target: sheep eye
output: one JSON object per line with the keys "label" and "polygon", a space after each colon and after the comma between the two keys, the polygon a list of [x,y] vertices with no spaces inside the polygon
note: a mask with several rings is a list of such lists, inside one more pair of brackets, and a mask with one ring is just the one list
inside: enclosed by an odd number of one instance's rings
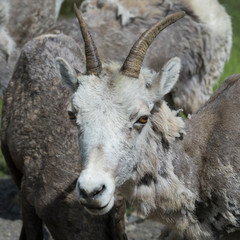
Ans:
{"label": "sheep eye", "polygon": [[139,118],[136,122],[136,123],[141,124],[146,124],[148,120],[148,116],[143,116]]}
{"label": "sheep eye", "polygon": [[68,115],[70,120],[76,120],[76,117],[74,113],[70,111],[68,111]]}

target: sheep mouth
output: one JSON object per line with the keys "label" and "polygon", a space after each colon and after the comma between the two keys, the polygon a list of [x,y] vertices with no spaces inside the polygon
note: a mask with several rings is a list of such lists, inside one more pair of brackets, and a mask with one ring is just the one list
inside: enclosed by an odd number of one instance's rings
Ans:
{"label": "sheep mouth", "polygon": [[[80,199],[80,203],[87,212],[92,215],[102,215],[106,214],[113,208],[114,204],[114,197],[113,195],[110,199],[105,199],[103,201],[97,200],[92,200],[86,201],[88,200],[82,201]],[[105,204],[106,205],[101,206],[101,203]],[[106,201],[106,200],[107,200],[107,204]]]}
{"label": "sheep mouth", "polygon": [[84,207],[87,212],[93,215],[102,215],[106,214],[111,210],[114,205],[114,197],[112,197],[110,201],[105,205],[101,207],[99,206],[97,206],[93,204],[82,203]]}
{"label": "sheep mouth", "polygon": [[106,208],[109,204],[110,203],[108,203],[102,207],[98,207],[90,204],[86,204],[82,203],[83,206],[89,210],[93,210],[96,211],[96,210],[100,211]]}

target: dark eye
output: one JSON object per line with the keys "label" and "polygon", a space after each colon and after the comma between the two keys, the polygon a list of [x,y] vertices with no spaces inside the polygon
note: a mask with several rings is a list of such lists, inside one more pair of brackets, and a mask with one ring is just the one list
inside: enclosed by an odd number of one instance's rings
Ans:
{"label": "dark eye", "polygon": [[139,118],[136,122],[138,124],[146,124],[148,120],[148,116],[143,116]]}
{"label": "dark eye", "polygon": [[68,115],[70,120],[76,120],[76,117],[74,113],[70,111],[68,111]]}

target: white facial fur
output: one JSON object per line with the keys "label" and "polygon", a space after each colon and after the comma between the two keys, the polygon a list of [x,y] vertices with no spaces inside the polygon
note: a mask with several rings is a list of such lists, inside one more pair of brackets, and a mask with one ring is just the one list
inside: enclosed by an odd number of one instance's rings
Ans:
{"label": "white facial fur", "polygon": [[[146,146],[145,142],[151,127],[151,112],[156,102],[161,100],[163,96],[169,92],[177,81],[181,64],[178,58],[171,59],[162,69],[159,74],[143,68],[138,79],[131,78],[124,76],[119,72],[120,66],[114,63],[104,65],[103,70],[100,77],[82,75],[76,80],[76,75],[73,69],[62,59],[58,58],[56,62],[62,77],[63,81],[71,91],[75,91],[72,100],[72,108],[75,112],[76,120],[79,130],[79,145],[81,154],[82,168],[77,184],[77,191],[80,200],[90,213],[95,214],[105,214],[112,208],[114,201],[114,195],[115,187],[119,187],[126,181],[132,177],[141,160],[141,152]],[[147,116],[149,118],[146,124],[142,124],[138,122],[139,118]]]}

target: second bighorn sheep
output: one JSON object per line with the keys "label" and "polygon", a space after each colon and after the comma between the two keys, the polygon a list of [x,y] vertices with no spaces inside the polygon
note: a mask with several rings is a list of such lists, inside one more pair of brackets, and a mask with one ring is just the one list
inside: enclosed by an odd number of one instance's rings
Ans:
{"label": "second bighorn sheep", "polygon": [[136,205],[141,212],[164,223],[173,231],[169,234],[162,236],[168,239],[201,240],[240,239],[240,179],[239,175],[240,141],[240,127],[239,123],[240,115],[240,75],[233,76],[224,82],[220,88],[198,112],[185,122],[178,116],[176,111],[171,110],[163,99],[165,95],[171,91],[179,76],[181,65],[180,59],[175,57],[169,60],[159,72],[152,71],[146,68],[142,68],[142,63],[148,48],[160,31],[183,16],[182,11],[170,15],[154,25],[141,36],[132,47],[128,56],[122,65],[114,63],[102,64],[92,40],[80,14],[79,19],[86,45],[86,73],[76,76],[75,71],[64,59],[58,58],[56,62],[65,85],[74,93],[71,102],[72,115],[78,127],[78,140],[81,151],[80,156],[83,168],[76,185],[78,195],[81,202],[90,213],[102,215],[108,212],[113,206],[115,189],[119,189],[122,194]]}

